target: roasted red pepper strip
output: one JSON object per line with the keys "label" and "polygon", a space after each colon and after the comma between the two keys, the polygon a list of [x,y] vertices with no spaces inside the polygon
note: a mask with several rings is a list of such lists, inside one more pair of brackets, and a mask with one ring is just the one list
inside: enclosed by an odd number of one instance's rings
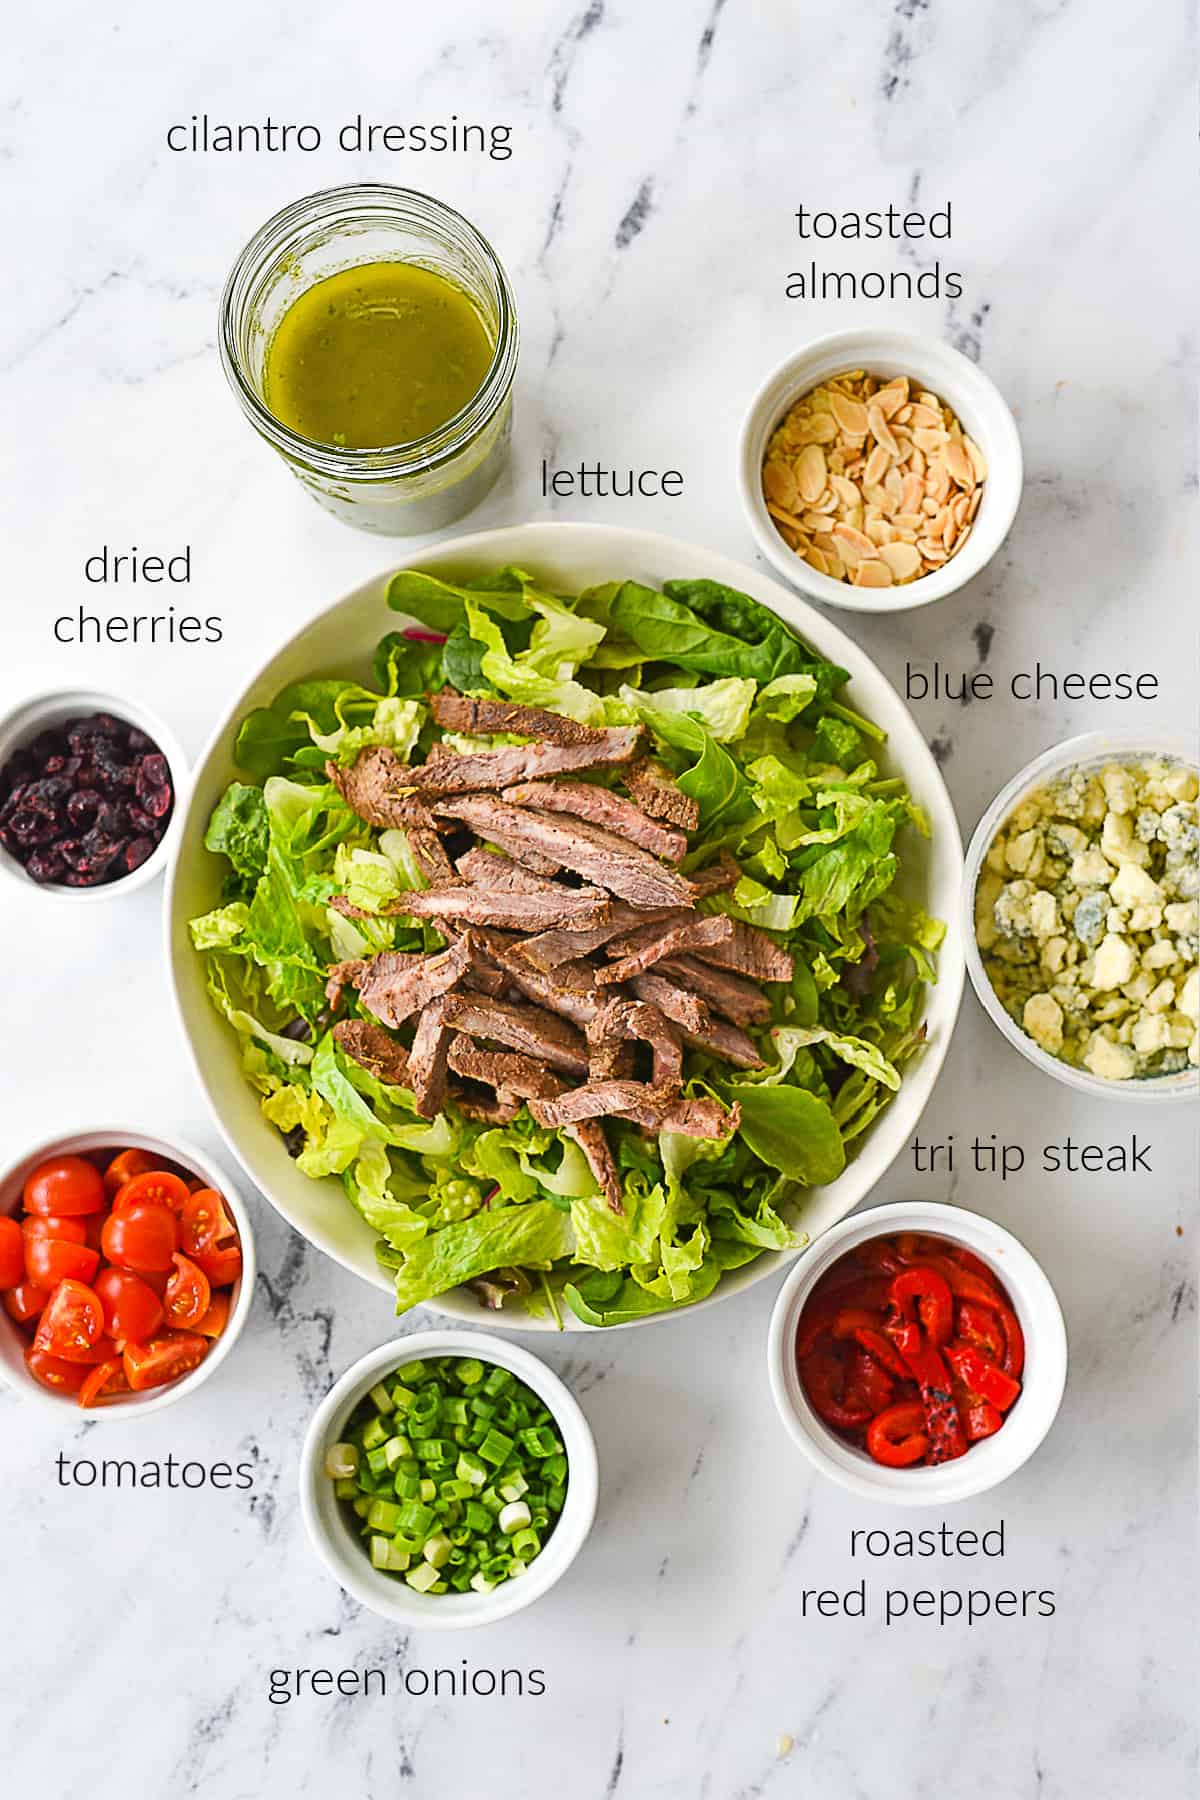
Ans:
{"label": "roasted red pepper strip", "polygon": [[872,1356],[882,1369],[899,1379],[909,1379],[909,1372],[901,1356],[884,1335],[878,1315],[861,1308],[845,1308],[840,1311],[833,1323],[832,1334],[837,1341],[852,1339]]}
{"label": "roasted red pepper strip", "polygon": [[939,1350],[924,1343],[917,1351],[904,1354],[913,1378],[918,1382],[929,1442],[928,1461],[933,1464],[957,1458],[967,1451],[967,1440],[952,1388],[949,1370]]}
{"label": "roasted red pepper strip", "polygon": [[992,1270],[984,1261],[962,1246],[953,1246],[948,1253],[951,1259],[960,1264],[963,1269],[991,1285],[996,1285],[996,1278]]}
{"label": "roasted red pepper strip", "polygon": [[922,1265],[935,1269],[943,1275],[955,1298],[973,1301],[995,1308],[1001,1301],[992,1280],[985,1281],[959,1264],[947,1255],[929,1255]]}
{"label": "roasted red pepper strip", "polygon": [[851,1355],[843,1404],[855,1409],[860,1405],[865,1405],[873,1415],[890,1405],[895,1395],[894,1382],[866,1350],[859,1348]]}
{"label": "roasted red pepper strip", "polygon": [[973,1404],[961,1409],[968,1441],[976,1442],[997,1432],[1003,1424],[1003,1416],[990,1402],[983,1400],[976,1400]]}
{"label": "roasted red pepper strip", "polygon": [[997,1310],[985,1307],[977,1302],[959,1301],[955,1309],[957,1334],[960,1339],[978,1349],[987,1360],[1003,1366],[1006,1348],[1006,1338],[1003,1324]]}
{"label": "roasted red pepper strip", "polygon": [[846,1390],[846,1367],[840,1357],[832,1351],[816,1349],[800,1360],[799,1371],[806,1394],[814,1410],[826,1422],[842,1430],[857,1430],[867,1425],[872,1417],[872,1408],[862,1400],[854,1401]]}
{"label": "roasted red pepper strip", "polygon": [[1020,1384],[969,1344],[955,1343],[946,1347],[946,1360],[957,1376],[972,1393],[993,1404],[1002,1412],[1008,1411],[1021,1392]]}
{"label": "roasted red pepper strip", "polygon": [[879,1413],[868,1426],[866,1437],[867,1450],[874,1460],[888,1467],[905,1467],[923,1460],[929,1448],[929,1439],[924,1428],[926,1420],[922,1406],[916,1402],[901,1402]]}
{"label": "roasted red pepper strip", "polygon": [[1005,1351],[1002,1364],[1004,1372],[1014,1380],[1019,1380],[1023,1372],[1025,1357],[1025,1349],[1023,1333],[1014,1311],[1003,1303],[996,1309],[1005,1334]]}
{"label": "roasted red pepper strip", "polygon": [[928,1342],[937,1349],[948,1341],[952,1334],[954,1322],[954,1304],[948,1280],[937,1270],[928,1264],[922,1263],[904,1270],[893,1279],[889,1293],[890,1300],[899,1315],[908,1322],[918,1317]]}
{"label": "roasted red pepper strip", "polygon": [[889,1283],[885,1277],[858,1278],[822,1296],[814,1295],[814,1300],[805,1306],[797,1336],[797,1353],[801,1358],[815,1348],[825,1333],[833,1335],[836,1321],[847,1309],[860,1310],[873,1326],[879,1327],[887,1300]]}

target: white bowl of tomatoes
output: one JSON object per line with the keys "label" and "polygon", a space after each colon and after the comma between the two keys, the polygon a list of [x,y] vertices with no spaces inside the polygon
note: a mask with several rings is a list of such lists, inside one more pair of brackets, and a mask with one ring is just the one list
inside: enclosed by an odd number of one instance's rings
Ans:
{"label": "white bowl of tomatoes", "polygon": [[905,1202],[858,1212],[828,1231],[798,1263],[779,1293],[768,1334],[768,1374],[778,1411],[792,1439],[821,1472],[864,1498],[909,1505],[945,1505],[989,1490],[1018,1470],[1042,1443],[1057,1413],[1066,1382],[1067,1344],[1062,1312],[1052,1286],[1036,1260],[1012,1234],[979,1214],[937,1203]]}
{"label": "white bowl of tomatoes", "polygon": [[62,1135],[29,1149],[0,1180],[0,1376],[18,1391],[53,1405],[83,1407],[88,1414],[155,1410],[183,1398],[213,1374],[235,1344],[251,1306],[255,1273],[253,1238],[246,1205],[223,1170],[193,1146],[120,1125]]}

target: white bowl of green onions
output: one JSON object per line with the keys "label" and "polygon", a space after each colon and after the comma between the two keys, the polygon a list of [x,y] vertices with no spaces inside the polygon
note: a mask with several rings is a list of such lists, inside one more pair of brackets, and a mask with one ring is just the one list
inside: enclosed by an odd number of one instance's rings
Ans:
{"label": "white bowl of green onions", "polygon": [[475,1628],[508,1616],[536,1601],[567,1571],[590,1531],[597,1501],[598,1473],[594,1440],[582,1410],[559,1378],[532,1353],[496,1337],[463,1329],[412,1334],[383,1345],[352,1366],[331,1389],[312,1420],[300,1458],[301,1507],[310,1539],[323,1562],[343,1588],[372,1611],[412,1628]]}

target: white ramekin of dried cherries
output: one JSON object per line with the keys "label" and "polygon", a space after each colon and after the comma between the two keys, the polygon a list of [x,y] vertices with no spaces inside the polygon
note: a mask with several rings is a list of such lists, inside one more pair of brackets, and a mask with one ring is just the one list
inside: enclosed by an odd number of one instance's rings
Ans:
{"label": "white ramekin of dried cherries", "polygon": [[0,722],[0,871],[27,887],[74,900],[96,900],[129,894],[162,873],[184,817],[181,790],[185,775],[184,754],[167,725],[138,703],[90,689],[47,693],[24,701]]}
{"label": "white ramekin of dried cherries", "polygon": [[123,1126],[104,1126],[35,1145],[0,1177],[0,1377],[27,1396],[55,1406],[82,1406],[90,1417],[156,1410],[194,1391],[227,1358],[248,1316],[254,1288],[255,1258],[248,1211],[228,1177],[199,1149]]}
{"label": "white ramekin of dried cherries", "polygon": [[895,1504],[944,1505],[988,1490],[1017,1471],[1041,1444],[1055,1418],[1065,1386],[1068,1342],[1055,1292],[1036,1260],[1010,1232],[981,1216],[946,1204],[908,1202],[869,1209],[839,1223],[802,1257],[780,1291],[768,1336],[768,1371],[775,1403],[791,1437],[821,1472],[861,1496]]}

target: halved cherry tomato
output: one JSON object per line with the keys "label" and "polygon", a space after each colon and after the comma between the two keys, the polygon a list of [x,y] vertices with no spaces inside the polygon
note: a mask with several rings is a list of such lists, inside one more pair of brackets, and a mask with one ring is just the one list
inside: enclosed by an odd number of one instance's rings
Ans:
{"label": "halved cherry tomato", "polygon": [[181,1331],[160,1336],[143,1345],[127,1344],[123,1354],[124,1369],[131,1389],[137,1393],[173,1381],[198,1366],[208,1352],[210,1345],[208,1338],[193,1332]]}
{"label": "halved cherry tomato", "polygon": [[50,1289],[38,1285],[26,1279],[3,1295],[5,1308],[9,1315],[20,1324],[28,1324],[39,1316],[50,1296]]}
{"label": "halved cherry tomato", "polygon": [[90,1352],[104,1334],[104,1313],[100,1300],[92,1288],[80,1281],[68,1278],[59,1281],[41,1315],[34,1338],[34,1349],[71,1361],[90,1361]]}
{"label": "halved cherry tomato", "polygon": [[31,1237],[25,1239],[25,1260],[28,1279],[39,1286],[50,1289],[67,1278],[88,1284],[92,1281],[99,1265],[99,1254],[85,1245],[51,1238]]}
{"label": "halved cherry tomato", "polygon": [[101,1362],[89,1370],[78,1394],[78,1402],[81,1407],[91,1407],[111,1402],[121,1393],[129,1391],[129,1385],[120,1356]]}
{"label": "halved cherry tomato", "polygon": [[78,1393],[90,1372],[85,1364],[69,1361],[50,1354],[33,1346],[24,1352],[26,1365],[32,1375],[43,1385],[55,1391],[73,1394]]}
{"label": "halved cherry tomato", "polygon": [[178,1242],[177,1220],[170,1207],[157,1202],[135,1203],[126,1209],[111,1213],[102,1233],[102,1250],[107,1259],[118,1266],[138,1272],[170,1270]]}
{"label": "halved cherry tomato", "polygon": [[97,1168],[83,1157],[66,1156],[41,1164],[27,1180],[24,1187],[24,1204],[26,1212],[57,1216],[74,1216],[100,1211],[105,1201],[103,1181]]}
{"label": "halved cherry tomato", "polygon": [[960,1301],[956,1308],[956,1328],[958,1338],[978,1349],[985,1358],[1002,1366],[1006,1347],[1004,1328],[997,1313],[975,1302]]}
{"label": "halved cherry tomato", "polygon": [[131,1148],[118,1153],[109,1163],[104,1171],[103,1180],[106,1193],[111,1200],[119,1190],[136,1176],[157,1167],[161,1159],[142,1149]]}
{"label": "halved cherry tomato", "polygon": [[190,1192],[181,1177],[159,1167],[154,1167],[135,1176],[119,1189],[113,1203],[113,1212],[124,1212],[139,1204],[154,1203],[168,1206],[177,1216],[181,1214]]}
{"label": "halved cherry tomato", "polygon": [[205,1274],[213,1288],[229,1286],[238,1280],[242,1274],[243,1262],[240,1245],[234,1244],[209,1251],[197,1252],[193,1260]]}
{"label": "halved cherry tomato", "polygon": [[24,1240],[21,1226],[11,1216],[0,1217],[0,1290],[10,1290],[16,1288],[25,1277]]}
{"label": "halved cherry tomato", "polygon": [[120,1344],[128,1340],[142,1342],[153,1336],[163,1323],[164,1309],[158,1296],[143,1278],[127,1270],[109,1267],[98,1273],[93,1286],[103,1306],[106,1332]]}
{"label": "halved cherry tomato", "polygon": [[874,1460],[888,1467],[903,1467],[922,1461],[929,1449],[929,1439],[926,1433],[923,1407],[917,1402],[901,1402],[877,1414],[869,1423],[866,1434],[866,1448]]}
{"label": "halved cherry tomato", "polygon": [[206,1314],[211,1298],[210,1282],[203,1269],[194,1262],[177,1252],[173,1257],[174,1271],[168,1282],[164,1302],[168,1323],[175,1328],[194,1328]]}
{"label": "halved cherry tomato", "polygon": [[873,1410],[862,1399],[852,1403],[846,1390],[847,1372],[845,1362],[834,1352],[817,1349],[800,1361],[799,1371],[806,1394],[814,1410],[826,1422],[842,1430],[858,1429],[868,1424]]}
{"label": "halved cherry tomato", "polygon": [[211,1188],[202,1188],[191,1194],[184,1203],[180,1231],[180,1247],[189,1257],[196,1258],[199,1253],[212,1251],[238,1238],[236,1228],[226,1211],[221,1195]]}
{"label": "halved cherry tomato", "polygon": [[988,1360],[975,1348],[968,1344],[955,1343],[947,1346],[945,1355],[950,1367],[966,1388],[983,1400],[991,1402],[1002,1413],[1008,1410],[1021,1393],[1020,1383],[1006,1375],[1003,1370]]}
{"label": "halved cherry tomato", "polygon": [[86,1221],[83,1217],[58,1217],[51,1215],[29,1215],[22,1222],[20,1228],[25,1239],[36,1238],[56,1239],[81,1245],[87,1242],[89,1220],[99,1215],[90,1215]]}
{"label": "halved cherry tomato", "polygon": [[905,1321],[919,1319],[929,1343],[936,1349],[949,1341],[954,1325],[954,1311],[951,1291],[946,1279],[935,1269],[924,1263],[908,1267],[893,1279],[889,1293],[890,1302]]}
{"label": "halved cherry tomato", "polygon": [[172,1269],[165,1270],[152,1270],[139,1271],[139,1276],[162,1302]]}
{"label": "halved cherry tomato", "polygon": [[207,1311],[194,1327],[197,1332],[207,1337],[215,1339],[222,1334],[228,1322],[231,1304],[229,1295],[224,1292],[213,1292]]}

